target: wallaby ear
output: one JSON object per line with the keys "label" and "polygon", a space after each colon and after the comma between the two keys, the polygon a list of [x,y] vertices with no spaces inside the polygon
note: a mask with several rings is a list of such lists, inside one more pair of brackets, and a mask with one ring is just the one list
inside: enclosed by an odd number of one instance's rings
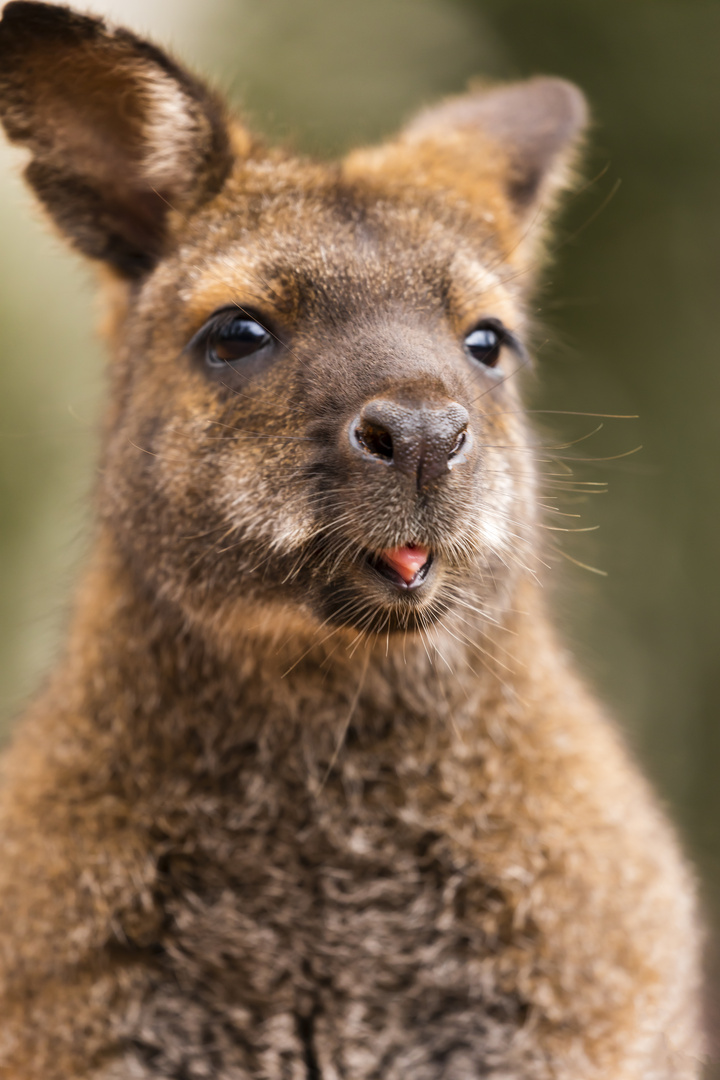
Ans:
{"label": "wallaby ear", "polygon": [[420,113],[403,132],[405,142],[435,141],[448,144],[459,168],[463,169],[463,146],[465,150],[465,167],[470,168],[488,140],[501,150],[505,194],[518,218],[528,218],[547,207],[555,193],[569,182],[569,168],[576,143],[587,122],[587,107],[581,91],[571,83],[559,78],[538,77],[523,82],[505,85],[466,94]]}
{"label": "wallaby ear", "polygon": [[63,232],[88,256],[106,261],[125,277],[135,278],[149,271],[167,250],[169,208],[188,214],[219,191],[232,165],[229,138],[222,107],[212,93],[155,47],[123,29],[110,29],[100,20],[51,4],[14,0],[5,6],[0,23],[0,117],[10,139],[31,149],[32,158],[26,170],[26,178]]}

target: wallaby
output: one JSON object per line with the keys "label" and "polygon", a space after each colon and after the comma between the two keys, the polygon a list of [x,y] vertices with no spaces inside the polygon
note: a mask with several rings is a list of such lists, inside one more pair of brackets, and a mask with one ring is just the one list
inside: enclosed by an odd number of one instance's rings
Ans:
{"label": "wallaby", "polygon": [[579,90],[554,77],[476,90],[421,113],[395,139],[328,165],[270,148],[229,117],[215,95],[152,44],[61,6],[11,1],[0,22],[0,115],[10,140],[30,150],[26,178],[62,234],[100,266],[110,308],[110,396],[97,489],[95,538],[61,659],[5,754],[0,813],[0,1074],[9,1080],[130,1080],[136,1078],[254,1080],[660,1080],[698,1077],[702,1055],[696,891],[671,829],[603,711],[579,681],[547,618],[541,587],[540,465],[517,386],[528,360],[528,301],[547,217],[573,174],[573,154],[587,114]]}

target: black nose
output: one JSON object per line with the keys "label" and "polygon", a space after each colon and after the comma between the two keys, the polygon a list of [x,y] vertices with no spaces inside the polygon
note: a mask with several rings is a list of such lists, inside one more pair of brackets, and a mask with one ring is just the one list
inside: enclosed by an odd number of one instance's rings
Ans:
{"label": "black nose", "polygon": [[442,476],[463,459],[463,452],[469,447],[468,412],[462,405],[454,402],[442,406],[424,405],[413,407],[390,400],[378,399],[366,404],[359,415],[350,426],[349,437],[351,445],[368,459],[393,466],[401,473],[414,479],[419,491]]}

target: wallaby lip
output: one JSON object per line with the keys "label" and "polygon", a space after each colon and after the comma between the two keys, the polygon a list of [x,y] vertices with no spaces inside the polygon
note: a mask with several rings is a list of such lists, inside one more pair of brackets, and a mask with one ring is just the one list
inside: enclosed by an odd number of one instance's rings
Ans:
{"label": "wallaby lip", "polygon": [[401,591],[414,591],[425,583],[433,563],[433,555],[429,549],[419,544],[409,544],[398,548],[386,549],[380,552],[370,554],[367,561],[374,571]]}

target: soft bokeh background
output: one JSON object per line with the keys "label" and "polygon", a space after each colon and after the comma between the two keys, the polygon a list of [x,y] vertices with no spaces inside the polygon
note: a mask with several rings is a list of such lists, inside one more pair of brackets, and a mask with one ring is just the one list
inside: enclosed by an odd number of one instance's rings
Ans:
{"label": "soft bokeh background", "polygon": [[[389,132],[416,107],[461,88],[472,75],[512,78],[539,73],[562,74],[581,84],[590,99],[595,121],[585,173],[588,183],[567,204],[545,290],[538,300],[542,325],[538,386],[530,388],[536,409],[639,415],[637,420],[607,420],[602,430],[574,448],[577,457],[611,457],[644,444],[638,455],[577,465],[582,478],[609,482],[609,492],[565,508],[601,530],[562,538],[566,555],[608,571],[602,578],[559,556],[553,566],[559,614],[585,670],[620,718],[634,747],[668,805],[701,872],[708,918],[720,926],[720,664],[717,462],[720,458],[720,63],[720,3],[713,0],[611,0],[593,4],[564,0],[187,0],[98,0],[84,5],[152,34],[216,80],[264,131],[323,155]],[[92,274],[44,230],[17,177],[22,157],[2,146],[0,159],[0,725],[3,732],[52,659],[61,638],[64,608],[83,555],[88,492],[92,484],[102,380],[101,349],[93,334]],[[542,415],[547,442],[577,440],[600,423],[578,416]]]}

